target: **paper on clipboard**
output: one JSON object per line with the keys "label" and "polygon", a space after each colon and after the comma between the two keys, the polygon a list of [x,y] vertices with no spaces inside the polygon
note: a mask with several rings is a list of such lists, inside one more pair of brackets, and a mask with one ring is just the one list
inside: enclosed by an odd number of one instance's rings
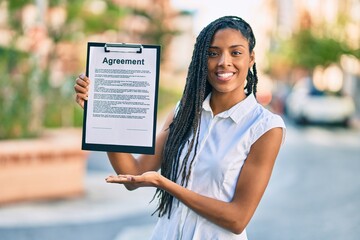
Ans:
{"label": "paper on clipboard", "polygon": [[160,46],[152,45],[105,43],[100,43],[88,42],[88,48],[87,69],[86,73],[91,81],[89,92],[88,101],[85,101],[83,130],[82,149],[87,150],[120,152],[154,154],[155,148],[156,120],[160,57]]}

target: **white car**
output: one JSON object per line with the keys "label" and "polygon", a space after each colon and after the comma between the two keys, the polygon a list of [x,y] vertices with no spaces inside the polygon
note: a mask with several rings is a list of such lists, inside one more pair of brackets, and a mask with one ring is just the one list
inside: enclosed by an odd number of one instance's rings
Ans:
{"label": "white car", "polygon": [[355,112],[355,104],[352,98],[339,93],[332,93],[319,91],[313,88],[299,85],[294,87],[294,88],[287,98],[285,103],[287,115],[298,123],[300,124],[311,123],[319,123],[342,124],[343,126],[347,126],[351,118]]}

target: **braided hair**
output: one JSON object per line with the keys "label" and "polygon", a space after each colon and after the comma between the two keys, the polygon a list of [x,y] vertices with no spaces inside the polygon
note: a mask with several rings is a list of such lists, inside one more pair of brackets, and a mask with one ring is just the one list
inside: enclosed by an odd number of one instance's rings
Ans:
{"label": "braided hair", "polygon": [[[196,40],[194,48],[191,62],[188,69],[188,73],[185,86],[181,100],[173,120],[169,127],[169,135],[164,147],[161,169],[161,174],[167,178],[175,182],[180,179],[181,185],[186,187],[188,183],[192,168],[192,164],[197,153],[199,130],[201,115],[202,105],[207,95],[211,92],[212,88],[207,79],[208,73],[208,50],[213,39],[214,34],[219,30],[229,28],[238,30],[247,40],[249,44],[249,50],[251,54],[255,46],[255,38],[252,30],[249,24],[239,17],[233,16],[224,16],[212,22],[202,30]],[[167,213],[170,218],[173,201],[173,196],[163,190],[158,188],[154,196],[159,198],[159,203],[156,211],[159,217],[163,216]],[[247,96],[253,93],[256,97],[257,84],[258,80],[257,75],[256,66],[254,63],[252,71],[249,68],[246,80],[247,82],[244,89]],[[186,145],[189,146],[180,166],[180,157]],[[193,150],[194,154],[190,157]]]}

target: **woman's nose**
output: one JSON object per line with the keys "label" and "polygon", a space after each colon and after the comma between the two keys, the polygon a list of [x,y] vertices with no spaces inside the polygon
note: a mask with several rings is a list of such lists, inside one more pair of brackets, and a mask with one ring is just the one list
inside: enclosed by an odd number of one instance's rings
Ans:
{"label": "woman's nose", "polygon": [[220,56],[218,63],[219,66],[227,66],[231,64],[231,56],[228,55],[230,54],[224,53]]}

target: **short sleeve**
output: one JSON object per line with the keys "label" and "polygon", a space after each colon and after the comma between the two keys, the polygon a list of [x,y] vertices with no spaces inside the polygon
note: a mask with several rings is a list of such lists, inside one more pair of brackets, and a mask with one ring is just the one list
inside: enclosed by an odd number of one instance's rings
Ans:
{"label": "short sleeve", "polygon": [[285,124],[283,120],[279,115],[271,113],[270,113],[265,117],[264,117],[259,121],[253,136],[251,144],[252,144],[258,140],[261,136],[271,129],[279,127],[283,129],[282,144],[284,143],[286,134],[286,128]]}

